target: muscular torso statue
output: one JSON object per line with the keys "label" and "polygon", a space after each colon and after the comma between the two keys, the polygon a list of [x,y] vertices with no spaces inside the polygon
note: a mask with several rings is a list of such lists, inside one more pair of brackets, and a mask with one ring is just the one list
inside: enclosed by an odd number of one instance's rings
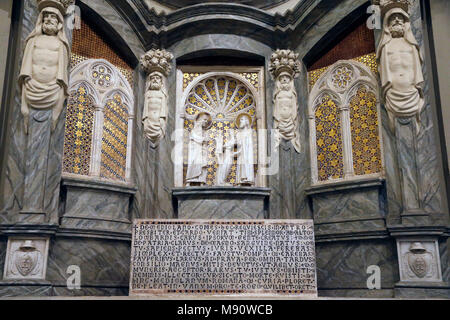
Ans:
{"label": "muscular torso statue", "polygon": [[36,41],[33,49],[32,56],[32,78],[42,83],[48,83],[55,82],[57,77],[58,67],[58,56],[60,48],[62,44],[59,39],[53,36],[44,35],[36,36]]}
{"label": "muscular torso statue", "polygon": [[165,96],[164,95],[161,91],[152,90],[148,90],[146,94],[146,99],[147,103],[146,107],[147,109],[147,113],[146,115],[150,122],[153,123],[159,123],[160,119],[161,106],[164,101]]}
{"label": "muscular torso statue", "polygon": [[414,67],[414,57],[413,53],[414,47],[410,44],[403,38],[394,38],[386,46],[388,56],[389,68],[393,76],[392,81],[392,85],[393,89],[401,91],[407,91],[413,89],[415,84],[414,82],[415,78]]}
{"label": "muscular torso statue", "polygon": [[295,106],[296,98],[292,92],[293,91],[285,91],[283,90],[277,95],[276,100],[276,106],[278,109],[281,119],[285,120],[289,120],[293,115],[293,106]]}

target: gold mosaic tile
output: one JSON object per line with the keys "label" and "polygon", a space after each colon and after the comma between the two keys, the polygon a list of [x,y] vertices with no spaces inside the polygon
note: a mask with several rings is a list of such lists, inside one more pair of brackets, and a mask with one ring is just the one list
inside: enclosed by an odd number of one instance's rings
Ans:
{"label": "gold mosaic tile", "polygon": [[104,120],[102,144],[100,174],[101,177],[115,180],[125,180],[127,146],[128,128],[128,112],[127,107],[123,104],[122,97],[117,93],[111,100],[107,101],[104,111]]}
{"label": "gold mosaic tile", "polygon": [[94,115],[94,105],[87,92],[86,86],[80,85],[77,90],[72,91],[68,99],[65,129],[64,150],[63,157],[63,172],[85,175],[89,175],[90,169],[92,139]]}
{"label": "gold mosaic tile", "polygon": [[382,168],[378,118],[377,109],[377,101],[375,95],[367,90],[366,86],[361,86],[355,95],[350,99],[350,117],[352,137],[352,146],[354,171],[356,175],[372,174],[381,172]]}
{"label": "gold mosaic tile", "polygon": [[343,148],[341,124],[339,109],[335,102],[332,100],[330,96],[327,95],[322,98],[321,103],[316,109],[315,113],[316,131],[317,164],[319,181],[326,181],[332,179],[344,178],[343,161]]}

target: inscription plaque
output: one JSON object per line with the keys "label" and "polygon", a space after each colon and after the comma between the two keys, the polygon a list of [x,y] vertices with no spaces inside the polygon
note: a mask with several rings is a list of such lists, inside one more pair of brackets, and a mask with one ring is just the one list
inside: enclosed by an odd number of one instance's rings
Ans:
{"label": "inscription plaque", "polygon": [[314,229],[312,220],[253,220],[249,221],[235,220],[231,221],[225,220],[134,220],[131,260],[130,295],[151,294],[195,294],[220,295],[253,294],[317,296]]}

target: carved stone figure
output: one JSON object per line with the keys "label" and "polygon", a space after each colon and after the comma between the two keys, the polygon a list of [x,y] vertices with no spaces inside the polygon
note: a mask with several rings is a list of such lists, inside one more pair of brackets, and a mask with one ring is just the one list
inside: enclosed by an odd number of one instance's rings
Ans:
{"label": "carved stone figure", "polygon": [[298,60],[298,55],[290,50],[278,50],[271,56],[271,61],[270,70],[273,76],[276,80],[276,87],[273,100],[274,104],[274,129],[278,130],[275,136],[277,147],[282,139],[289,141],[293,144],[295,150],[300,154],[301,146],[299,131],[298,106],[297,94],[294,85],[294,79],[299,75],[300,69],[300,64]]}
{"label": "carved stone figure", "polygon": [[[22,92],[21,112],[24,118],[25,131],[28,135],[29,123],[30,109],[45,110],[52,109],[52,131],[55,129],[57,121],[61,113],[65,100],[68,95],[68,68],[70,47],[64,29],[64,15],[71,1],[53,1],[38,1],[40,13],[35,28],[26,40],[26,45],[19,77],[19,82]],[[41,122],[37,118],[36,121]]]}
{"label": "carved stone figure", "polygon": [[251,127],[252,123],[252,117],[248,114],[244,113],[240,114],[236,120],[236,125],[238,129],[237,136],[237,152],[238,156],[236,180],[238,185],[253,185],[255,182],[254,160],[253,137],[253,132]]}
{"label": "carved stone figure", "polygon": [[227,185],[226,180],[228,176],[231,172],[232,167],[234,158],[238,153],[234,151],[236,144],[235,138],[233,133],[232,133],[223,147],[222,141],[216,145],[218,164],[219,164],[217,172],[217,185],[222,186]]}
{"label": "carved stone figure", "polygon": [[210,128],[212,124],[212,119],[210,115],[206,113],[199,113],[197,117],[190,135],[189,142],[188,165],[186,177],[186,182],[187,186],[202,185],[206,184],[207,166],[207,151],[206,144],[207,140],[205,136],[204,132]]}
{"label": "carved stone figure", "polygon": [[157,147],[161,139],[165,136],[168,111],[168,97],[165,84],[166,78],[170,72],[171,68],[170,64],[174,56],[165,50],[149,50],[141,59],[141,64],[146,71],[149,74],[147,78],[147,89],[145,95],[145,101],[143,115],[144,134],[149,140],[152,146],[153,147]]}
{"label": "carved stone figure", "polygon": [[159,139],[165,136],[166,124],[168,114],[167,99],[167,94],[164,89],[163,82],[163,75],[158,72],[153,72],[149,77],[147,91],[145,95],[145,103],[143,116],[144,132],[146,136],[155,146],[159,143]]}
{"label": "carved stone figure", "polygon": [[388,112],[390,123],[390,127],[394,132],[395,124],[395,117],[416,117],[417,132],[420,126],[420,113],[424,106],[424,101],[423,90],[424,80],[422,70],[423,59],[421,55],[419,46],[412,32],[410,22],[409,14],[401,7],[393,7],[386,12],[383,24],[383,34],[377,52],[382,88],[382,94],[385,101],[385,106]]}

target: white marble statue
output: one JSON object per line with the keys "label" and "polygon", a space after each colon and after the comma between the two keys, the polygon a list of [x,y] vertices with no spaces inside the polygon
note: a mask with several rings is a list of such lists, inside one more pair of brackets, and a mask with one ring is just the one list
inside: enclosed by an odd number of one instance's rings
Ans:
{"label": "white marble statue", "polygon": [[296,152],[301,153],[301,143],[299,130],[298,103],[297,95],[294,84],[294,79],[299,76],[301,68],[300,62],[298,59],[299,55],[291,50],[278,50],[272,54],[269,69],[273,78],[276,82],[276,86],[273,98],[274,108],[273,115],[274,119],[275,139],[275,146],[278,147],[282,139],[291,142]]}
{"label": "white marble statue", "polygon": [[278,77],[276,81],[276,89],[274,95],[274,129],[277,129],[278,131],[275,137],[277,147],[282,139],[290,141],[299,154],[301,150],[301,145],[299,131],[298,107],[297,96],[294,86],[294,82],[291,74],[287,72],[282,72]]}
{"label": "white marble statue", "polygon": [[168,96],[166,86],[166,78],[169,74],[171,70],[171,63],[173,59],[173,55],[165,50],[157,49],[152,49],[143,55],[140,61],[143,68],[148,73],[143,115],[144,134],[149,140],[153,148],[156,148],[159,144],[160,140],[165,136],[168,113]]}
{"label": "white marble statue", "polygon": [[22,92],[21,112],[24,118],[25,131],[28,135],[30,108],[41,110],[52,109],[52,132],[55,128],[63,107],[64,102],[68,95],[68,68],[70,47],[64,29],[64,18],[59,8],[53,7],[46,7],[41,9],[35,28],[26,40],[26,45],[19,77],[19,82]]}
{"label": "white marble statue", "polygon": [[234,158],[238,153],[234,151],[236,144],[235,138],[233,132],[231,131],[230,135],[227,141],[223,147],[223,137],[221,137],[220,142],[216,144],[216,152],[218,160],[218,164],[219,164],[217,172],[217,185],[222,186],[231,185],[225,181],[231,172],[232,167]]}
{"label": "white marble statue", "polygon": [[402,9],[397,7],[389,10],[384,17],[383,30],[383,34],[377,52],[377,58],[379,61],[379,68],[381,79],[383,97],[385,101],[385,106],[388,112],[390,125],[393,132],[395,128],[395,117],[416,117],[417,130],[419,131],[420,125],[420,113],[424,106],[424,101],[423,90],[424,80],[422,70],[423,59],[421,55],[419,46],[412,32],[408,13]]}
{"label": "white marble statue", "polygon": [[186,183],[188,186],[201,185],[199,186],[206,184],[207,166],[208,161],[206,144],[208,139],[205,136],[205,131],[209,129],[212,123],[212,120],[210,115],[206,113],[200,113],[197,117],[190,135],[189,139],[188,162],[186,178]]}
{"label": "white marble statue", "polygon": [[255,181],[254,158],[253,133],[251,126],[252,122],[252,118],[249,114],[243,113],[236,118],[236,123],[238,130],[236,137],[237,143],[238,148],[237,149],[238,158],[237,165],[236,182],[238,185],[242,185],[246,186],[250,185],[254,185]]}
{"label": "white marble statue", "polygon": [[164,77],[162,73],[155,71],[149,75],[147,90],[145,94],[145,103],[143,117],[144,132],[147,138],[156,146],[161,138],[165,136],[166,124],[168,113],[167,98],[167,94],[165,90],[163,81]]}

